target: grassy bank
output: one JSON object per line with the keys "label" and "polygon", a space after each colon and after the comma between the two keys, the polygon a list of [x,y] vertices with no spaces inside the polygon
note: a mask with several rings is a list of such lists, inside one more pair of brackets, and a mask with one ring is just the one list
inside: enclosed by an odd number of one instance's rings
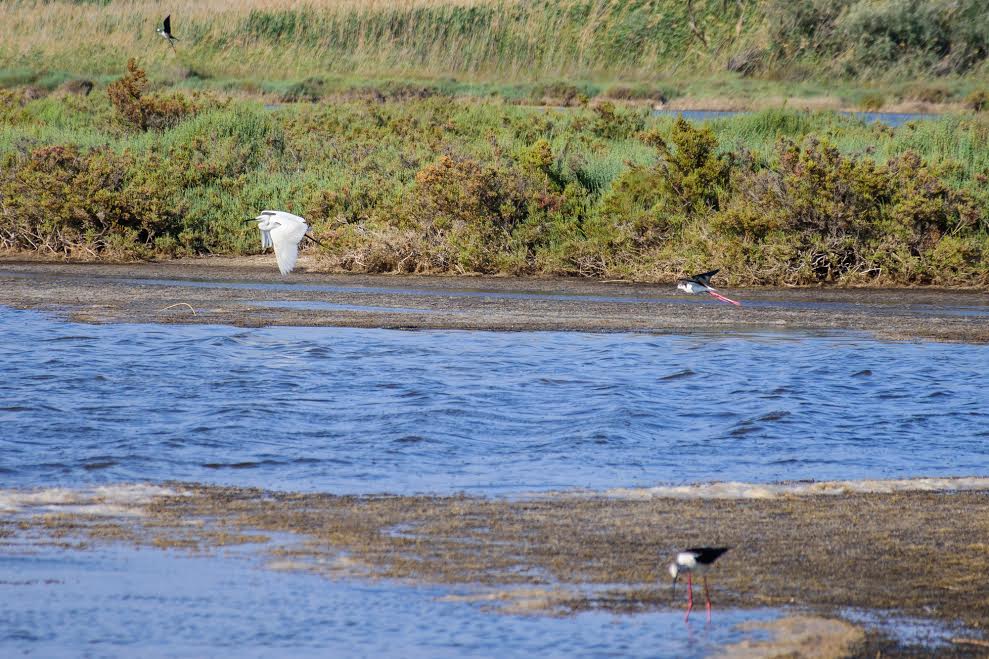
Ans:
{"label": "grassy bank", "polygon": [[201,253],[244,254],[258,250],[257,235],[239,222],[265,208],[286,208],[310,218],[333,268],[372,271],[589,275],[654,280],[709,267],[724,267],[731,284],[811,284],[816,282],[985,285],[989,274],[989,119],[974,113],[890,128],[835,114],[776,110],[720,120],[704,127],[607,103],[555,111],[435,95],[391,99],[371,96],[332,103],[300,103],[267,109],[257,102],[197,94],[153,93],[137,69],[107,90],[85,95],[58,93],[35,99],[28,88],[4,92],[0,101],[0,239],[7,248],[94,258],[127,258]]}
{"label": "grassy bank", "polygon": [[[119,74],[129,57],[140,57],[155,79],[165,84],[290,95],[296,85],[309,94],[376,86],[428,85],[447,91],[528,99],[557,93],[639,98],[653,102],[684,97],[722,104],[740,97],[754,105],[773,99],[810,96],[843,105],[870,108],[913,102],[965,102],[987,87],[989,28],[981,0],[836,0],[830,3],[813,0],[541,0],[407,0],[397,1],[313,0],[303,5],[286,0],[210,1],[175,0],[166,9],[153,0],[103,0],[88,2],[13,0],[0,4],[5,36],[0,45],[0,85],[35,84],[50,88],[80,76],[101,82]],[[153,31],[167,12],[179,41],[174,51]]]}

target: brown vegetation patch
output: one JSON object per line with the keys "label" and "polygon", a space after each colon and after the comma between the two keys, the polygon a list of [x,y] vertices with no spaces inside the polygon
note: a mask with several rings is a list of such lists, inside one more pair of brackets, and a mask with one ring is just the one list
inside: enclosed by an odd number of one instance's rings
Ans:
{"label": "brown vegetation patch", "polygon": [[719,654],[715,655],[715,659],[754,659],[800,657],[807,659],[823,659],[852,656],[863,647],[866,640],[865,632],[860,628],[840,620],[809,616],[792,616],[773,621],[745,623],[739,627],[747,630],[764,629],[771,631],[775,637],[769,641],[757,641],[747,640],[725,647]]}
{"label": "brown vegetation patch", "polygon": [[135,59],[131,58],[127,65],[128,73],[107,87],[107,93],[115,109],[123,121],[131,127],[142,131],[163,130],[175,126],[185,118],[194,115],[202,109],[203,104],[199,98],[191,99],[181,94],[161,95],[145,95],[148,82],[145,71],[139,67]]}

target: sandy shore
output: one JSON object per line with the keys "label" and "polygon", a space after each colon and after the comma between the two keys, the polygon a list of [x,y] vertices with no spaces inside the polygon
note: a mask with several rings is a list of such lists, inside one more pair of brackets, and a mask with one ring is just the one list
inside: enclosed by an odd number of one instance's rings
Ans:
{"label": "sandy shore", "polygon": [[[989,293],[932,289],[734,289],[724,291],[744,303],[740,309],[703,296],[678,295],[671,284],[639,284],[556,278],[451,277],[306,273],[305,267],[285,277],[279,275],[270,256],[253,257],[188,259],[166,262],[123,265],[24,261],[10,258],[0,259],[0,304],[56,311],[82,322],[216,323],[243,326],[292,325],[419,329],[633,331],[666,333],[810,331],[850,330],[867,332],[882,338],[989,343]],[[288,308],[264,305],[294,303]]]}

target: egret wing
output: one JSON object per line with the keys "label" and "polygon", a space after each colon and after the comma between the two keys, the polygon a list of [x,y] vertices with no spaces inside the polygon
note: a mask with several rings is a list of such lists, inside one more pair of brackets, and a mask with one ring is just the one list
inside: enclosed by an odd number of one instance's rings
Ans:
{"label": "egret wing", "polygon": [[296,264],[298,256],[298,243],[284,240],[276,240],[274,245],[276,260],[280,271],[283,275],[287,274],[293,270]]}
{"label": "egret wing", "polygon": [[297,262],[299,249],[299,244],[303,239],[309,227],[304,218],[284,211],[266,210],[260,214],[265,218],[260,225],[268,229],[268,243],[274,247],[276,259],[281,274],[287,274],[293,270]]}

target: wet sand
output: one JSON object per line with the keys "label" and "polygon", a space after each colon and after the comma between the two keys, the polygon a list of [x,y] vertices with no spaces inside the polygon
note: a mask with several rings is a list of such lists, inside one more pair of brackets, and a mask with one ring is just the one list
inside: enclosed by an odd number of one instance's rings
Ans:
{"label": "wet sand", "polygon": [[[271,256],[188,259],[155,263],[123,264],[64,263],[0,258],[0,305],[56,311],[81,322],[214,323],[253,327],[275,325],[424,329],[603,331],[679,333],[861,330],[885,339],[917,339],[989,343],[989,292],[931,289],[855,289],[833,288],[770,289],[725,289],[725,293],[744,302],[740,309],[705,296],[678,295],[671,283],[643,284],[562,278],[464,277],[307,273],[305,256],[300,270],[283,277],[277,271]],[[264,307],[264,303],[288,303],[290,308]]]}
{"label": "wet sand", "polygon": [[[912,491],[771,497],[764,499],[617,498],[573,493],[508,500],[461,496],[341,496],[179,483],[160,488],[107,489],[82,498],[57,491],[19,495],[4,491],[7,513],[0,518],[0,547],[30,539],[77,549],[103,542],[124,542],[139,546],[210,552],[229,545],[257,542],[271,569],[309,571],[331,578],[363,578],[476,587],[476,595],[459,599],[511,614],[565,615],[590,610],[620,613],[681,608],[685,593],[672,600],[666,562],[684,545],[731,545],[709,577],[716,607],[785,607],[794,612],[841,619],[850,608],[876,616],[904,616],[940,622],[958,642],[938,649],[939,656],[979,656],[989,614],[989,544],[989,491]],[[868,644],[872,656],[917,652],[873,636]],[[847,637],[846,625],[835,632]]]}

